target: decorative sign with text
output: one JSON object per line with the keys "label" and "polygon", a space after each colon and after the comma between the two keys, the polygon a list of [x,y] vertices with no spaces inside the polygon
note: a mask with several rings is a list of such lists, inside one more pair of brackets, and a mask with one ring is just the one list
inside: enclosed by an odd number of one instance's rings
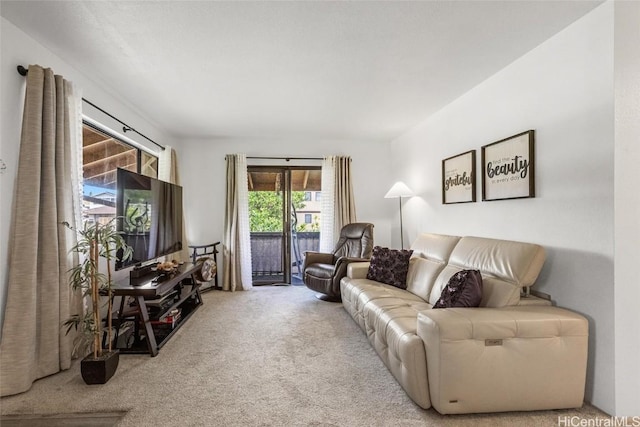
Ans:
{"label": "decorative sign with text", "polygon": [[474,202],[476,201],[475,157],[475,149],[446,159],[442,161],[442,200],[443,204]]}
{"label": "decorative sign with text", "polygon": [[483,172],[482,181],[482,201],[535,197],[534,162],[534,131],[530,130],[482,147],[481,155]]}

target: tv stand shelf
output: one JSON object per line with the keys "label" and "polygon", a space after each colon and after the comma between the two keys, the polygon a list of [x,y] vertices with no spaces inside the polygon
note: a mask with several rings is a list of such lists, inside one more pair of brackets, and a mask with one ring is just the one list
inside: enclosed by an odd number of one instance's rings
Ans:
{"label": "tv stand shelf", "polygon": [[[179,266],[175,272],[160,279],[155,272],[137,278],[133,277],[116,283],[112,288],[114,296],[122,296],[119,310],[114,317],[114,321],[116,347],[123,353],[147,353],[155,357],[161,348],[203,303],[200,292],[200,284],[194,276],[200,269],[200,264],[186,263]],[[118,346],[118,337],[124,325],[130,322],[134,323],[133,342]],[[131,297],[134,301],[130,307],[125,306],[126,297]],[[178,314],[172,315],[172,310],[177,310]]]}

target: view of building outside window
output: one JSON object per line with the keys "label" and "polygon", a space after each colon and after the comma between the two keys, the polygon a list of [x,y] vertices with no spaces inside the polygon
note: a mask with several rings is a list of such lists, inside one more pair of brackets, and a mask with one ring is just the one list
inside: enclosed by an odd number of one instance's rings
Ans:
{"label": "view of building outside window", "polygon": [[296,210],[297,220],[297,231],[313,231],[318,232],[320,231],[321,207],[321,194],[320,190],[315,192],[305,192],[305,201],[303,206]]}

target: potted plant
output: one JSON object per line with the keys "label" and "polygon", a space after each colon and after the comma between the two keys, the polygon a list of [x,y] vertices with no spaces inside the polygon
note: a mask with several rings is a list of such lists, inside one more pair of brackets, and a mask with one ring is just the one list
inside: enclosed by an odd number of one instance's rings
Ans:
{"label": "potted plant", "polygon": [[[122,259],[127,261],[132,255],[132,248],[125,243],[124,239],[115,227],[116,217],[104,225],[97,222],[85,222],[82,230],[78,230],[78,242],[70,251],[80,254],[81,262],[70,270],[70,286],[75,290],[81,290],[83,298],[89,298],[90,304],[83,314],[75,314],[64,322],[67,334],[73,329],[80,332],[76,338],[74,348],[78,354],[88,354],[81,362],[81,371],[82,377],[87,384],[104,384],[111,378],[117,369],[119,358],[119,351],[112,348],[112,313],[113,309],[112,286],[112,269],[111,262],[115,257],[117,251],[122,250]],[[103,350],[101,342],[103,332],[102,309],[105,298],[107,307],[106,312],[107,326],[107,348]],[[100,272],[100,257],[106,261],[106,275]],[[65,226],[72,228],[66,221]]]}

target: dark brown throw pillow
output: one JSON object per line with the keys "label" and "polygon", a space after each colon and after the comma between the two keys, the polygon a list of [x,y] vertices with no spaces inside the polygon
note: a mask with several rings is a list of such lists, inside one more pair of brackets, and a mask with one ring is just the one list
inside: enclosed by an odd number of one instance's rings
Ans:
{"label": "dark brown throw pillow", "polygon": [[413,250],[400,250],[390,249],[385,247],[375,246],[373,249],[369,268],[367,274],[367,279],[374,280],[383,283],[395,286],[402,289],[406,289],[406,279],[408,271],[410,258],[412,254]]}
{"label": "dark brown throw pillow", "polygon": [[478,270],[461,270],[453,275],[443,290],[440,297],[433,307],[434,308],[461,307],[478,307],[482,298],[482,286],[483,288],[482,276]]}

